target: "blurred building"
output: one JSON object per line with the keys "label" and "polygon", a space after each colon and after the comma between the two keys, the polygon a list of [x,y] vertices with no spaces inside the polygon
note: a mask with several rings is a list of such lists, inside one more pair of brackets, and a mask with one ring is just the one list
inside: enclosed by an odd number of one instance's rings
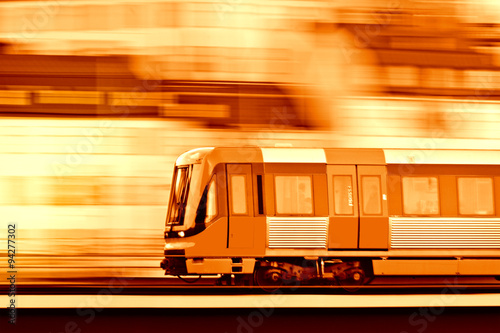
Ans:
{"label": "blurred building", "polygon": [[[174,82],[249,82],[270,83],[291,95],[315,97],[314,103],[301,102],[300,117],[309,117],[299,124],[338,129],[335,117],[339,104],[337,97],[385,95],[492,99],[497,97],[499,89],[498,59],[499,31],[495,16],[499,7],[485,1],[458,2],[454,1],[351,1],[348,6],[336,1],[218,1],[210,0],[195,2],[150,0],[138,2],[120,0],[98,1],[9,1],[0,3],[0,40],[4,41],[3,51],[11,56],[0,59],[3,89],[20,92],[6,92],[2,99],[9,105],[30,105],[35,115],[48,107],[38,105],[50,100],[67,100],[63,93],[47,97],[48,90],[88,91],[79,93],[89,114],[107,114],[101,105],[111,104],[139,87],[144,98],[133,98],[138,107],[134,112],[149,116],[165,113],[162,106],[172,104],[171,97],[155,94],[169,89],[158,88],[158,80]],[[227,115],[225,107],[213,107],[217,115]],[[16,78],[32,73],[30,82]],[[194,104],[228,104],[224,102],[211,103],[205,101]],[[46,80],[49,75],[63,80]],[[34,55],[52,57],[45,59]]]}

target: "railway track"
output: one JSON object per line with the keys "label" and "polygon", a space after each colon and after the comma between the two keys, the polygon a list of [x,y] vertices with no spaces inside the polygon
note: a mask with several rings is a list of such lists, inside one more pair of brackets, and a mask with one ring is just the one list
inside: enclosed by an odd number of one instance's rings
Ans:
{"label": "railway track", "polygon": [[[313,295],[390,295],[430,294],[438,295],[443,294],[475,294],[479,293],[488,294],[500,293],[500,283],[467,283],[429,284],[417,283],[413,284],[391,283],[377,283],[360,286],[320,285],[287,285],[272,289],[264,290],[259,286],[222,286],[211,283],[205,282],[194,285],[180,284],[173,283],[168,285],[153,284],[137,281],[135,283],[126,285],[111,285],[107,283],[81,284],[23,284],[16,286],[16,294],[21,296],[30,295],[95,295],[99,294],[122,295],[171,295],[182,296],[186,295],[207,296],[230,295],[268,295],[273,294],[302,295],[306,294]],[[0,289],[0,294],[7,294],[8,286],[2,285]]]}

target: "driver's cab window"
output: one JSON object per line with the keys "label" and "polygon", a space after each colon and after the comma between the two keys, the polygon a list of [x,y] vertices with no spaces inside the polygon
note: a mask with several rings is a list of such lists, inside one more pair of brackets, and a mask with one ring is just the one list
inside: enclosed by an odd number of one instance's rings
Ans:
{"label": "driver's cab window", "polygon": [[205,222],[209,222],[210,221],[215,217],[217,216],[217,199],[216,182],[216,178],[214,177],[211,181],[209,185],[207,196],[207,208],[206,213]]}

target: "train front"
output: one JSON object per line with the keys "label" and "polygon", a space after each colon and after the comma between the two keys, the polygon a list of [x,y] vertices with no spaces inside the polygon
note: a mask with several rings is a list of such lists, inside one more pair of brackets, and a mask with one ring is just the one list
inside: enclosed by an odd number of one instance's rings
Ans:
{"label": "train front", "polygon": [[164,232],[165,244],[164,249],[165,259],[163,259],[160,266],[165,270],[165,275],[183,275],[188,273],[186,268],[185,257],[185,250],[195,245],[191,237],[203,231],[206,227],[205,222],[211,219],[214,209],[213,200],[215,188],[212,188],[211,183],[205,186],[208,182],[204,170],[205,164],[203,163],[204,159],[214,148],[201,148],[189,151],[180,155],[176,161],[173,175],[166,221]]}

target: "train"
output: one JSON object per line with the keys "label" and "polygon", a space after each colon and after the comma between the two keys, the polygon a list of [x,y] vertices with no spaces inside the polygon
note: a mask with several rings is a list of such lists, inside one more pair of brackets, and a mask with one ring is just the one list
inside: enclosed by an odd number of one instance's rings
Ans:
{"label": "train", "polygon": [[164,233],[164,258],[160,265],[168,276],[220,276],[220,284],[251,285],[266,289],[292,285],[334,284],[350,288],[361,288],[377,277],[489,277],[498,279],[500,269],[500,150],[421,150],[358,148],[231,147],[207,147],[187,151],[176,159]]}

